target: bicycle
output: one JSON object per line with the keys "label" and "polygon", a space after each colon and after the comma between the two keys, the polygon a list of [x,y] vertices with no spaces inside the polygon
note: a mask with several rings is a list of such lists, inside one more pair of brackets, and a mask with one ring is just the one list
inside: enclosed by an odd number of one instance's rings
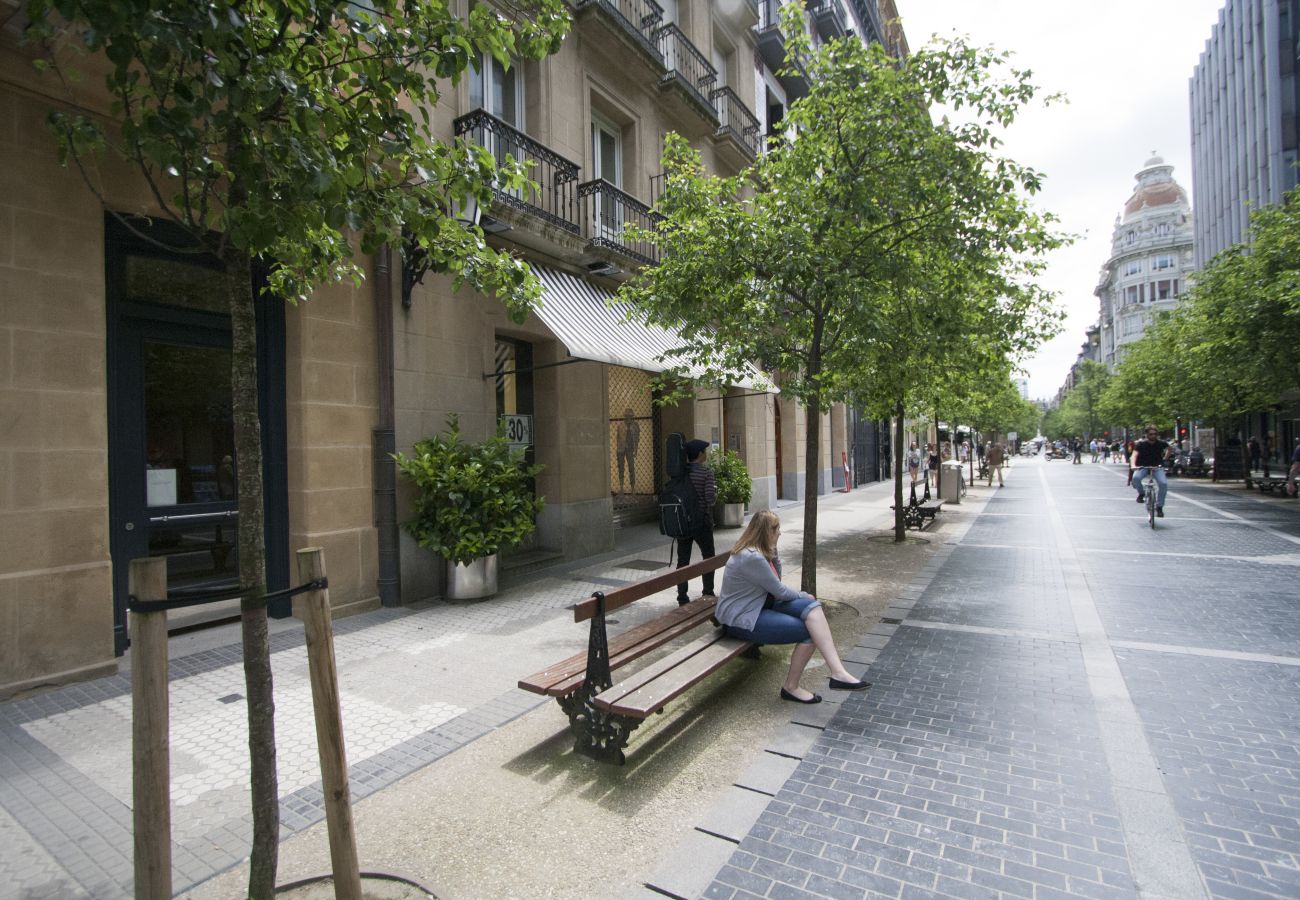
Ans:
{"label": "bicycle", "polygon": [[1158,487],[1153,469],[1148,471],[1143,486],[1146,509],[1150,528],[1155,531],[1157,514],[1157,493]]}

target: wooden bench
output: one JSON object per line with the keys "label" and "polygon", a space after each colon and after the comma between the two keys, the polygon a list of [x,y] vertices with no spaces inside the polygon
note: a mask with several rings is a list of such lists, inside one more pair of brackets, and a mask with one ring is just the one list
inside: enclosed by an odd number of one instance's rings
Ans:
{"label": "wooden bench", "polygon": [[[922,499],[918,500],[914,483],[911,487],[910,502],[903,507],[904,522],[905,528],[914,528],[918,530],[923,530],[929,525],[933,523],[937,514],[943,506],[945,501],[938,499],[932,499],[927,482]],[[892,504],[891,509],[897,508]]]}
{"label": "wooden bench", "polygon": [[[755,644],[727,636],[712,617],[716,598],[703,596],[610,639],[607,635],[606,614],[724,566],[730,554],[725,553],[606,593],[598,591],[574,606],[574,622],[590,621],[588,649],[517,682],[521,689],[555,698],[569,718],[575,741],[575,751],[599,760],[624,764],[624,749],[632,732],[649,716],[739,655],[757,657]],[[699,628],[704,634],[655,662],[614,681],[611,672]]]}

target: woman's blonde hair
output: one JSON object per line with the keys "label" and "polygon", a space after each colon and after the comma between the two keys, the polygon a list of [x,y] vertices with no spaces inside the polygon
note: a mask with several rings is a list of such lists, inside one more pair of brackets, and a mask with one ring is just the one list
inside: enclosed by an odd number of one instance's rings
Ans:
{"label": "woman's blonde hair", "polygon": [[780,518],[770,510],[759,510],[752,517],[731,551],[733,555],[743,550],[752,548],[757,550],[768,560],[776,560],[778,535],[780,528]]}

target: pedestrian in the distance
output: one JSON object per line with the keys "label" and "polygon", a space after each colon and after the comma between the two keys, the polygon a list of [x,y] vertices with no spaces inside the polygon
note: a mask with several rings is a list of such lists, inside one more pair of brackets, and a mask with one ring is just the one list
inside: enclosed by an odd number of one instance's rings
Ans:
{"label": "pedestrian in the distance", "polygon": [[[706,464],[708,442],[697,439],[684,444],[688,462],[687,473],[695,493],[698,524],[694,535],[677,538],[678,569],[689,565],[693,543],[699,546],[702,561],[715,555],[712,514],[716,500],[716,483],[713,470]],[[714,596],[714,572],[710,571],[702,576],[703,596]],[[686,605],[690,600],[688,586],[690,582],[683,582],[678,585],[677,597],[679,605]]]}
{"label": "pedestrian in the distance", "polygon": [[939,475],[941,462],[939,444],[929,444],[929,472],[928,477],[934,489],[938,491],[939,483]]}
{"label": "pedestrian in the distance", "polygon": [[1005,457],[1005,451],[1000,443],[993,442],[989,444],[986,452],[988,487],[992,486],[993,475],[995,470],[998,478],[999,487],[1004,486],[1002,468]]}
{"label": "pedestrian in the distance", "polygon": [[1077,436],[1071,441],[1071,448],[1073,455],[1073,464],[1081,464],[1081,457],[1083,446],[1082,440]]}
{"label": "pedestrian in the distance", "polygon": [[1104,441],[1101,445],[1102,460],[1103,464],[1108,464],[1109,462],[1111,451],[1110,444]]}
{"label": "pedestrian in the distance", "polygon": [[1253,471],[1260,468],[1261,454],[1261,446],[1257,437],[1252,436],[1247,443],[1250,460],[1251,470]]}
{"label": "pedestrian in the distance", "polygon": [[1099,448],[1098,441],[1094,438],[1089,441],[1089,449],[1092,463],[1097,463],[1099,460]]}
{"label": "pedestrian in the distance", "polygon": [[1294,497],[1297,495],[1297,478],[1300,478],[1300,437],[1296,437],[1295,440],[1288,473],[1287,492],[1289,496]]}
{"label": "pedestrian in the distance", "polygon": [[912,441],[906,455],[906,463],[911,479],[911,484],[914,485],[917,481],[920,469],[921,461],[921,452],[916,441]]}

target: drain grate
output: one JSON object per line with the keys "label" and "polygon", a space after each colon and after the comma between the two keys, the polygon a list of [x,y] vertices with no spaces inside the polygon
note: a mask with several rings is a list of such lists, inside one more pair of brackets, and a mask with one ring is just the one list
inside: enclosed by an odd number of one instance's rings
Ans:
{"label": "drain grate", "polygon": [[234,693],[218,698],[217,697],[219,703],[228,704],[233,703],[243,699],[242,695],[238,693]]}
{"label": "drain grate", "polygon": [[887,624],[901,624],[903,620],[896,618],[881,618],[880,622]]}

